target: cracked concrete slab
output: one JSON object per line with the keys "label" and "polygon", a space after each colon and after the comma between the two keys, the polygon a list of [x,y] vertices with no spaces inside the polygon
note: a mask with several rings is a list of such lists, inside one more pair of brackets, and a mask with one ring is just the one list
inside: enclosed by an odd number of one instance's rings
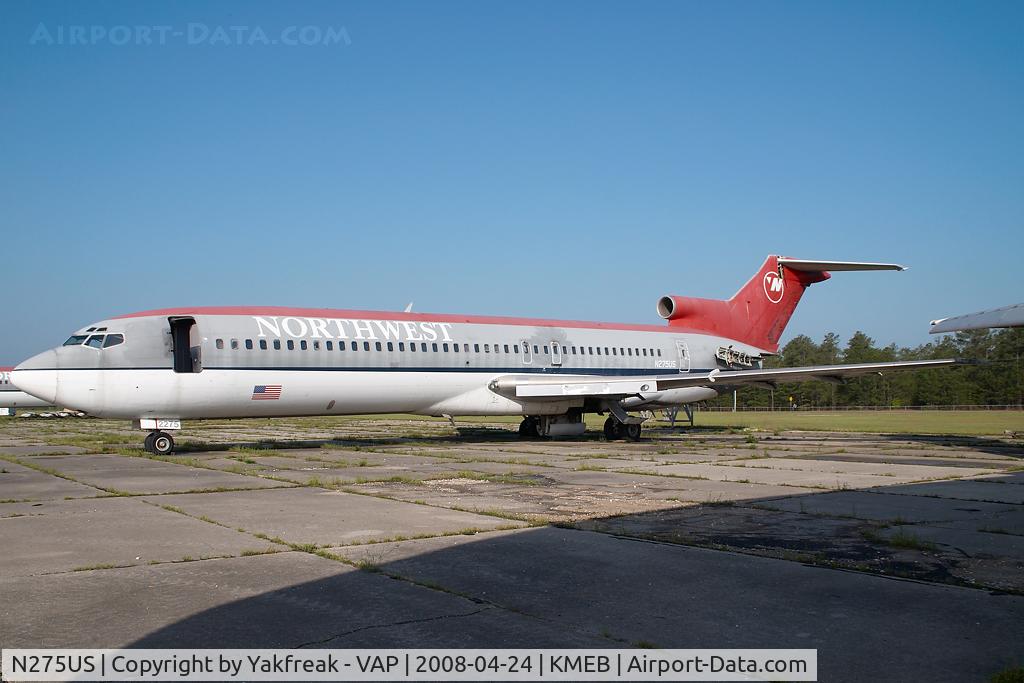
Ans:
{"label": "cracked concrete slab", "polygon": [[459,596],[398,581],[304,553],[290,552],[243,558],[80,572],[60,576],[0,577],[0,636],[5,647],[132,647],[151,648],[224,647],[229,648],[360,647],[456,647],[460,644],[515,643],[535,647],[569,644],[574,647],[596,647],[602,642],[595,634],[570,634],[560,627]]}
{"label": "cracked concrete slab", "polygon": [[978,479],[963,479],[946,481],[923,483],[906,486],[896,486],[874,490],[891,494],[902,494],[935,497],[967,501],[979,501],[1015,504],[1024,504],[1024,486],[1014,486],[995,481],[989,481]]}
{"label": "cracked concrete slab", "polygon": [[22,456],[27,455],[58,454],[68,454],[83,453],[86,449],[78,446],[54,444],[56,445],[41,444],[37,445],[4,446],[0,447],[0,455]]}
{"label": "cracked concrete slab", "polygon": [[636,472],[665,477],[703,479],[720,482],[754,483],[772,485],[788,485],[821,489],[868,487],[896,483],[900,480],[881,476],[846,474],[832,474],[763,468],[732,467],[722,464],[692,464],[658,465],[639,464],[630,469]]}
{"label": "cracked concrete slab", "polygon": [[838,491],[766,501],[757,504],[762,507],[795,512],[872,520],[893,521],[930,522],[976,519],[1014,510],[1015,506],[1005,504],[922,497],[861,491]]}
{"label": "cracked concrete slab", "polygon": [[270,488],[288,485],[283,483],[261,478],[191,467],[139,457],[100,454],[93,455],[27,457],[23,460],[58,471],[83,483],[110,490],[136,494],[154,494],[205,489],[228,488]]}
{"label": "cracked concrete slab", "polygon": [[747,468],[761,468],[837,474],[870,475],[891,477],[895,480],[914,481],[933,479],[940,479],[952,476],[958,477],[992,473],[994,468],[960,468],[956,469],[932,465],[915,465],[874,462],[869,463],[846,461],[821,461],[810,458],[777,458],[773,457],[744,460],[735,460],[722,465]]}
{"label": "cracked concrete slab", "polygon": [[[880,534],[887,538],[903,536],[918,540],[947,546],[970,556],[1000,557],[1024,561],[1024,536],[1020,536],[1003,533],[994,533],[965,529],[958,529],[926,524],[917,524],[913,525],[900,525],[881,530]],[[1017,564],[1020,570],[1024,571],[1024,565]]]}
{"label": "cracked concrete slab", "polygon": [[232,528],[241,528],[298,544],[343,545],[404,536],[431,534],[455,533],[470,529],[490,529],[519,523],[494,517],[403,502],[309,487],[255,491],[161,496],[153,502],[173,505],[194,516],[205,516]]}
{"label": "cracked concrete slab", "polygon": [[67,497],[85,497],[103,495],[105,492],[96,488],[6,461],[0,461],[0,501],[14,501],[29,500],[34,501],[57,500]]}
{"label": "cracked concrete slab", "polygon": [[[521,612],[555,619],[575,629],[602,629],[629,642],[646,640],[660,647],[810,647],[818,649],[822,680],[927,679],[954,681],[988,676],[1024,653],[1016,637],[1016,626],[1024,617],[1024,597],[990,595],[976,590],[904,581],[808,566],[796,563],[672,545],[629,540],[591,532],[546,528],[470,537],[394,543],[375,547],[343,549],[354,559],[361,558],[378,564],[385,571],[476,595]],[[887,645],[899,641],[898,650]]]}
{"label": "cracked concrete slab", "polygon": [[136,498],[115,497],[55,502],[36,514],[21,517],[0,519],[0,530],[4,551],[0,556],[0,574],[7,576],[25,576],[65,572],[96,565],[127,565],[177,561],[224,555],[237,555],[245,551],[260,551],[272,547],[286,549],[239,532],[194,519],[147,504]]}

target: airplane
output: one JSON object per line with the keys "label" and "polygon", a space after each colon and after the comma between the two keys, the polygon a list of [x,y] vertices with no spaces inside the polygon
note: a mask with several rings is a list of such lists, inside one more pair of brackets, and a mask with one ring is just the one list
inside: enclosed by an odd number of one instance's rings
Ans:
{"label": "airplane", "polygon": [[931,322],[930,334],[935,334],[976,329],[1024,327],[1024,304],[1014,305],[936,320]]}
{"label": "airplane", "polygon": [[14,411],[18,408],[41,407],[53,405],[52,404],[24,392],[12,383],[11,378],[12,367],[0,367],[0,415],[14,415]]}
{"label": "airplane", "polygon": [[14,368],[14,382],[34,396],[100,417],[131,419],[135,427],[147,431],[145,449],[160,456],[174,451],[173,431],[181,428],[181,420],[387,413],[409,413],[434,416],[521,415],[520,434],[532,437],[583,435],[585,413],[609,414],[603,428],[607,439],[640,439],[643,417],[631,413],[703,401],[741,385],[772,386],[777,382],[816,380],[840,381],[852,376],[952,365],[954,359],[765,369],[762,360],[778,351],[778,342],[807,286],[831,278],[830,271],[905,270],[897,264],[799,260],[772,255],[729,301],[667,295],[659,299],[656,307],[666,326],[484,316],[276,307],[199,307],[152,310],[109,318],[78,330],[61,345],[34,356]]}

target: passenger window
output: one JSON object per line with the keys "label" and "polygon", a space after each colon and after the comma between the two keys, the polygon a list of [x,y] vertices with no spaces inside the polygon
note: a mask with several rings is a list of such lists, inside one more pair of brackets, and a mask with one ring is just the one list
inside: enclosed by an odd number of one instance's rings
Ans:
{"label": "passenger window", "polygon": [[231,339],[230,342],[230,348],[233,350],[238,350],[239,348],[239,341],[236,339]]}
{"label": "passenger window", "polygon": [[393,342],[388,341],[390,342],[387,342],[387,349],[390,353],[394,351],[394,347]]}
{"label": "passenger window", "polygon": [[264,339],[260,339],[259,342],[259,346],[261,350],[266,350],[268,349],[268,345],[266,340]]}
{"label": "passenger window", "polygon": [[73,335],[66,340],[63,345],[68,346],[80,345],[87,339],[87,335]]}
{"label": "passenger window", "polygon": [[218,338],[215,342],[215,347],[218,349],[223,349],[224,347],[224,343],[223,339]]}
{"label": "passenger window", "polygon": [[352,343],[351,341],[351,350],[354,351],[358,351],[358,342],[353,341]]}
{"label": "passenger window", "polygon": [[535,355],[539,354],[539,349],[537,345],[533,345],[533,352]]}
{"label": "passenger window", "polygon": [[273,348],[276,350],[281,350],[281,341],[280,339],[276,339],[274,340],[273,341]]}
{"label": "passenger window", "polygon": [[576,355],[576,347],[574,346],[572,346],[571,349],[572,354],[575,355]]}
{"label": "passenger window", "polygon": [[510,345],[507,344],[503,345],[503,349],[504,353],[508,354],[510,351],[509,346]]}
{"label": "passenger window", "polygon": [[449,346],[447,343],[443,343],[445,344],[442,344],[442,348],[443,352],[449,352]]}
{"label": "passenger window", "polygon": [[115,346],[123,343],[124,339],[123,335],[118,333],[112,334],[107,334],[104,344],[104,348]]}
{"label": "passenger window", "polygon": [[333,349],[333,342],[331,341],[326,341],[325,343],[325,347],[327,351],[332,351]]}
{"label": "passenger window", "polygon": [[400,352],[404,352],[405,351],[405,347],[404,342],[399,342],[398,347]]}
{"label": "passenger window", "polygon": [[437,343],[432,343],[432,351],[436,353],[438,351],[438,347]]}
{"label": "passenger window", "polygon": [[480,345],[478,344],[474,344],[474,351],[477,353],[481,352],[480,351]]}
{"label": "passenger window", "polygon": [[305,340],[301,340],[300,343],[300,350],[307,350],[307,341]]}
{"label": "passenger window", "polygon": [[286,345],[288,350],[294,350],[295,346],[293,340],[287,340]]}
{"label": "passenger window", "polygon": [[660,358],[662,355],[661,348],[657,350],[657,354]]}
{"label": "passenger window", "polygon": [[647,355],[647,349],[645,348],[641,350],[644,357],[648,356]]}
{"label": "passenger window", "polygon": [[379,342],[375,342],[375,350],[379,352],[380,351],[382,351],[382,346],[381,342],[377,341]]}
{"label": "passenger window", "polygon": [[629,357],[630,356],[633,356],[633,349],[631,348],[629,348],[627,349]]}
{"label": "passenger window", "polygon": [[417,350],[416,344],[414,343],[410,343],[410,351],[412,352],[416,352]]}
{"label": "passenger window", "polygon": [[253,350],[254,347],[253,342],[251,339],[246,339],[245,342],[245,348],[248,350]]}
{"label": "passenger window", "polygon": [[421,343],[421,352],[427,352],[427,344],[425,343]]}
{"label": "passenger window", "polygon": [[313,342],[312,346],[313,350],[320,350],[320,342],[318,341],[313,341]]}
{"label": "passenger window", "polygon": [[546,345],[544,345],[543,350],[544,354],[549,354],[549,347]]}
{"label": "passenger window", "polygon": [[490,353],[490,345],[488,344],[484,344],[484,352],[486,353]]}
{"label": "passenger window", "polygon": [[515,345],[513,346],[514,352],[515,354],[519,354],[520,350],[519,349],[519,345]]}
{"label": "passenger window", "polygon": [[368,351],[370,350],[370,346],[368,341],[364,341],[363,344],[363,349],[364,351]]}
{"label": "passenger window", "polygon": [[339,351],[343,351],[346,349],[346,345],[344,341],[339,341],[338,344],[338,349]]}
{"label": "passenger window", "polygon": [[[588,354],[590,355],[594,355],[593,347],[587,347],[588,349]],[[601,349],[597,350],[600,351],[600,350]]]}

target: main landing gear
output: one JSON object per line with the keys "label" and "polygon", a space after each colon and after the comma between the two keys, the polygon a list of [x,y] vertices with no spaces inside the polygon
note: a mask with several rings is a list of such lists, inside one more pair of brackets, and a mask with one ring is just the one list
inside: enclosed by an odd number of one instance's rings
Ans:
{"label": "main landing gear", "polygon": [[609,440],[619,440],[624,438],[633,441],[637,441],[641,438],[642,428],[640,422],[624,424],[620,422],[613,416],[609,416],[606,420],[604,426],[604,431],[605,437]]}
{"label": "main landing gear", "polygon": [[530,417],[528,416],[521,421],[518,432],[521,437],[528,438],[540,438],[540,420],[536,417]]}
{"label": "main landing gear", "polygon": [[144,444],[145,450],[156,455],[168,455],[174,451],[174,442],[172,437],[165,432],[159,431],[155,431],[148,434],[145,439]]}

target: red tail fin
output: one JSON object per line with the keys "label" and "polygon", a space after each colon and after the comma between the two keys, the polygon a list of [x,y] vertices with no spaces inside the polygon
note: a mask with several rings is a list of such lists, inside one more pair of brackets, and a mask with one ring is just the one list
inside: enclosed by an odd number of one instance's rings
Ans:
{"label": "red tail fin", "polygon": [[779,264],[778,257],[773,255],[768,257],[757,273],[729,301],[672,296],[663,297],[658,304],[658,313],[668,320],[671,327],[692,331],[710,333],[745,343],[768,352],[777,352],[779,340],[806,288],[812,284],[829,278],[830,274],[823,270],[792,269]]}

